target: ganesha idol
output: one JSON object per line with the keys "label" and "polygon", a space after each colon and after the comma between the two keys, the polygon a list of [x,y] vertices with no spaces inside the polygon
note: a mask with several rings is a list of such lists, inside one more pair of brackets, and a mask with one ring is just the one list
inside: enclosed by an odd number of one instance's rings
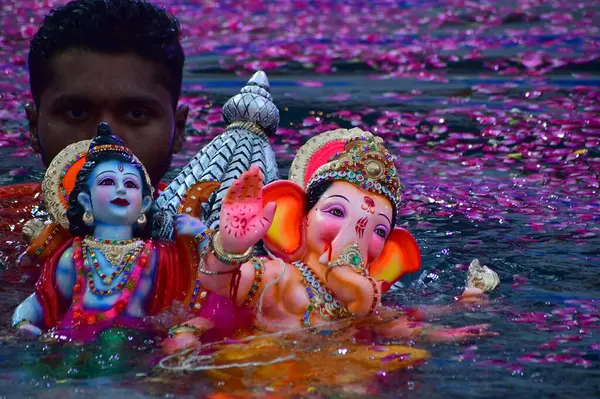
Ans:
{"label": "ganesha idol", "polygon": [[43,330],[52,329],[52,336],[80,340],[93,339],[100,332],[111,327],[138,327],[143,316],[156,313],[171,305],[174,299],[182,299],[188,294],[190,282],[194,280],[197,262],[185,257],[193,252],[185,249],[194,245],[179,239],[173,242],[151,240],[153,189],[144,167],[118,137],[113,135],[108,124],[101,123],[95,138],[70,145],[57,155],[47,170],[42,186],[45,204],[52,219],[61,227],[64,237],[54,240],[47,239],[46,246],[39,245],[47,253],[40,278],[34,292],[18,306],[13,315],[13,326],[39,335]]}
{"label": "ganesha idol", "polygon": [[[230,295],[237,305],[253,309],[255,333],[289,335],[296,339],[334,337],[350,338],[366,326],[380,336],[386,338],[416,338],[439,342],[451,342],[479,336],[493,335],[485,325],[453,329],[431,326],[382,307],[380,295],[405,274],[418,271],[421,261],[417,242],[409,232],[396,226],[398,212],[401,202],[401,185],[393,159],[384,146],[382,139],[359,129],[341,129],[314,136],[300,149],[292,164],[289,180],[271,183],[263,187],[260,171],[253,167],[233,184],[224,198],[218,230],[199,249],[199,268],[203,289],[223,295]],[[198,317],[172,327],[170,337],[163,343],[166,353],[174,353],[184,348],[200,348],[203,335],[214,325],[213,321]],[[177,219],[176,228],[179,235],[193,235],[206,231],[200,222],[184,214]],[[381,366],[375,355],[364,348],[356,348],[360,361],[375,369]],[[227,346],[214,357],[223,362],[240,358],[240,348],[233,350]],[[416,360],[425,358],[427,354],[412,348],[389,346],[388,351],[413,355]],[[253,257],[253,248],[261,239],[272,259]],[[245,360],[251,361],[249,352],[241,351]]]}

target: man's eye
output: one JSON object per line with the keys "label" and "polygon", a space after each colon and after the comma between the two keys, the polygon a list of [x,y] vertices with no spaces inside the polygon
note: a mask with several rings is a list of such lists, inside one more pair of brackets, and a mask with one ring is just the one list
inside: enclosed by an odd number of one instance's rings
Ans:
{"label": "man's eye", "polygon": [[66,110],[66,114],[69,119],[78,120],[82,120],[87,118],[88,117],[88,113],[83,108],[79,107],[73,107]]}
{"label": "man's eye", "polygon": [[147,110],[143,109],[131,109],[133,110],[129,110],[126,114],[126,118],[127,117],[133,120],[139,121],[148,118],[149,114],[150,114]]}
{"label": "man's eye", "polygon": [[111,186],[115,184],[114,180],[111,178],[108,178],[101,180],[98,185],[101,186]]}

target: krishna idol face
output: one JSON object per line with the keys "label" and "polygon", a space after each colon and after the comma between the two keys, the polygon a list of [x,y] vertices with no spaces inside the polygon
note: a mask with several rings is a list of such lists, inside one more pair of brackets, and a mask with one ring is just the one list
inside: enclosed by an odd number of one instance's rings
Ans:
{"label": "krishna idol face", "polygon": [[117,138],[111,135],[107,125],[100,125],[95,145],[88,152],[86,162],[77,175],[76,183],[69,197],[67,215],[71,232],[77,236],[93,233],[103,239],[128,239],[135,235],[141,237],[149,237],[148,221],[150,208],[152,204],[152,189],[142,166],[128,149],[116,143]]}
{"label": "krishna idol face", "polygon": [[116,226],[133,226],[142,214],[146,213],[153,202],[149,196],[143,198],[142,189],[142,177],[139,171],[131,164],[125,164],[121,161],[115,160],[110,160],[100,164],[93,170],[88,179],[89,194],[85,192],[78,193],[78,202],[86,211],[93,214],[96,225]]}

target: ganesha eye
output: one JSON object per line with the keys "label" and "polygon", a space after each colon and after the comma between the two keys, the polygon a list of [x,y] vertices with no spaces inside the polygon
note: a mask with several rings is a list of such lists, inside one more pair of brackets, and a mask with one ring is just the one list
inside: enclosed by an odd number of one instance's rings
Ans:
{"label": "ganesha eye", "polygon": [[125,187],[128,188],[132,188],[139,189],[139,185],[135,182],[133,181],[126,181],[124,184]]}
{"label": "ganesha eye", "polygon": [[381,228],[377,228],[376,230],[375,228],[375,233],[381,237],[385,239],[386,237],[386,230]]}
{"label": "ganesha eye", "polygon": [[334,216],[339,217],[343,217],[344,215],[343,211],[338,208],[334,208],[327,211],[327,212]]}
{"label": "ganesha eye", "polygon": [[115,181],[111,178],[106,178],[102,180],[97,184],[100,186],[110,186],[115,184]]}

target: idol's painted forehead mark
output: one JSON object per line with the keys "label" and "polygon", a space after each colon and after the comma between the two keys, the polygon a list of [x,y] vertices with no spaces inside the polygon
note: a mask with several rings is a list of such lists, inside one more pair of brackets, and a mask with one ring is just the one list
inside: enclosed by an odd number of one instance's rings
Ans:
{"label": "idol's painted forehead mark", "polygon": [[375,202],[372,198],[368,196],[364,196],[363,201],[364,201],[361,207],[361,209],[365,210],[367,213],[374,214],[375,212]]}
{"label": "idol's painted forehead mark", "polygon": [[355,231],[359,239],[362,239],[368,222],[368,218],[367,217],[363,217],[357,221],[355,228]]}

